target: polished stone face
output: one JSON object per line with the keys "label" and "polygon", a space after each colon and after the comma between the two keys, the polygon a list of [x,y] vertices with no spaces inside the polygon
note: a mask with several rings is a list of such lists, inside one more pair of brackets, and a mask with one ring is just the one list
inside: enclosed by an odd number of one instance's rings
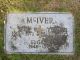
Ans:
{"label": "polished stone face", "polygon": [[5,33],[5,45],[4,47],[6,51],[8,54],[15,53],[20,53],[24,54],[31,53],[46,53],[55,54],[53,53],[60,54],[70,54],[74,53],[73,50],[74,52],[73,45],[73,34],[74,22],[73,17],[71,13],[59,12],[61,13],[57,12],[39,12],[37,13],[22,13],[24,14],[18,13],[11,13],[7,15],[7,21],[5,25],[5,30],[6,28]]}

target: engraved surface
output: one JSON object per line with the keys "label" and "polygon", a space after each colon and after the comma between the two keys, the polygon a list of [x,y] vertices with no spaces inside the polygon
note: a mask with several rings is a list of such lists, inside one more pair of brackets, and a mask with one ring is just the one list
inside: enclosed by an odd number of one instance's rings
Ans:
{"label": "engraved surface", "polygon": [[36,13],[38,14],[34,13],[28,13],[24,14],[26,13],[21,14],[11,13],[13,14],[8,14],[7,17],[6,32],[5,48],[8,54],[9,53],[72,53],[73,51],[73,16],[69,13]]}

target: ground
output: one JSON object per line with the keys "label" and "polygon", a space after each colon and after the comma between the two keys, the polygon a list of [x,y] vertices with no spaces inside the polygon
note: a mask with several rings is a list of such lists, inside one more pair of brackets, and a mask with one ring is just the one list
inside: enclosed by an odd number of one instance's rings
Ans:
{"label": "ground", "polygon": [[[21,59],[28,60],[80,60],[80,36],[79,38],[80,34],[80,0],[0,0],[0,60],[23,60]],[[74,40],[75,48],[75,54],[71,56],[69,55],[70,56],[56,55],[34,55],[28,54],[30,55],[23,55],[19,54],[15,55],[17,54],[8,55],[5,53],[3,48],[4,44],[4,22],[6,14],[10,12],[17,12],[15,13],[20,12],[38,12],[36,11],[40,12],[39,11],[43,12],[41,11],[47,11],[51,12],[49,11],[55,12],[53,11],[60,12],[71,12],[74,16],[75,22],[75,26],[74,30],[75,36]]]}

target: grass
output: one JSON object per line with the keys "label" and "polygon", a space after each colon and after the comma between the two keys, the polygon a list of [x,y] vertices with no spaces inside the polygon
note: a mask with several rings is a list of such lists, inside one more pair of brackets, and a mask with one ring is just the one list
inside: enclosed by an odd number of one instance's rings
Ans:
{"label": "grass", "polygon": [[[0,60],[24,60],[22,59],[27,60],[80,60],[80,1],[78,0],[0,0]],[[50,11],[55,12],[53,11],[58,12],[70,12],[74,15],[75,23],[75,32],[74,30],[75,36],[74,42],[75,44],[75,54],[71,56],[59,55],[40,55],[36,54],[38,55],[31,54],[27,55],[29,54],[24,55],[23,53],[23,55],[19,54],[15,54],[9,55],[5,53],[3,48],[4,46],[4,23],[3,23],[5,19],[5,15],[10,12],[41,12],[39,11],[43,12],[41,11],[47,11],[52,12]]]}

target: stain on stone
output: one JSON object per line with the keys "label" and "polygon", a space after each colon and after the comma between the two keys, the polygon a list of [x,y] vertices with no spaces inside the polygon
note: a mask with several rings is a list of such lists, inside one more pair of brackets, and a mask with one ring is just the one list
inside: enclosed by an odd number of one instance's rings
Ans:
{"label": "stain on stone", "polygon": [[34,28],[34,29],[37,33],[37,37],[38,35],[40,39],[42,36],[42,32],[43,34],[44,30],[41,26],[40,24],[37,28]]}
{"label": "stain on stone", "polygon": [[[46,47],[48,48],[49,52],[58,52],[58,51],[62,45],[68,44],[67,43],[67,39],[68,33],[67,32],[67,28],[66,28],[61,25],[57,26],[59,25],[55,25],[54,27],[50,26],[52,27],[47,27],[48,33],[49,34],[45,34],[44,29],[43,30],[42,26],[38,25],[40,26],[34,28],[34,31],[37,32],[37,37],[38,35],[40,39],[41,37],[43,42],[42,44]],[[26,25],[20,26],[22,25],[17,25],[17,30],[15,31],[16,30],[12,31],[12,39],[15,40],[19,37],[20,38],[21,38],[23,34],[27,35],[33,32],[30,30],[33,29],[29,26],[24,26]],[[17,48],[12,44],[11,46],[13,49],[14,50]]]}
{"label": "stain on stone", "polygon": [[[48,28],[50,31],[49,30],[49,35],[44,35],[45,38],[42,40],[44,41],[43,45],[47,47],[50,53],[51,52],[58,52],[58,51],[63,44],[64,46],[67,42],[67,36],[68,36],[67,32],[67,28],[60,26],[56,26]],[[50,33],[51,33],[51,34],[50,35]]]}
{"label": "stain on stone", "polygon": [[28,35],[30,32],[31,34],[31,27],[29,26],[23,26],[17,25],[17,30],[15,31],[14,29],[12,32],[12,38],[11,39],[15,40],[19,37],[20,37],[20,39],[23,34]]}
{"label": "stain on stone", "polygon": [[17,33],[14,29],[14,31],[12,31],[12,35],[11,39],[16,40],[17,38]]}
{"label": "stain on stone", "polygon": [[12,41],[11,44],[11,48],[12,50],[16,50],[17,48],[13,43]]}
{"label": "stain on stone", "polygon": [[18,32],[25,32],[26,34],[31,33],[31,27],[29,26],[17,26],[18,30]]}

